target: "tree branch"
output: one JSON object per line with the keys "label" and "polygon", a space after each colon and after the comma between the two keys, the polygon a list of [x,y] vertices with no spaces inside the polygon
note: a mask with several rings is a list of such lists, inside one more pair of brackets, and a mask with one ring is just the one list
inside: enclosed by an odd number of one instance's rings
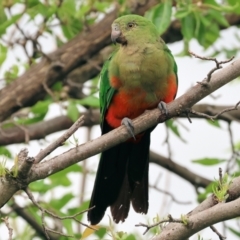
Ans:
{"label": "tree branch", "polygon": [[178,164],[170,159],[163,156],[155,153],[151,151],[150,154],[150,162],[153,163],[154,163],[165,168],[181,177],[186,180],[190,182],[194,187],[201,187],[205,188],[207,186],[211,183],[211,180],[205,178],[188,170],[188,169]]}
{"label": "tree branch", "polygon": [[[159,110],[157,109],[148,112],[133,120],[135,131],[135,135],[146,130],[146,129],[156,125],[160,122],[166,121],[166,120],[176,116],[190,108],[197,102],[209,94],[216,90],[230,81],[240,75],[240,58],[226,67],[219,71],[214,73],[211,80],[206,87],[199,84],[196,85],[183,95],[174,101],[168,104],[168,110],[169,114],[167,116],[163,114],[159,115]],[[49,165],[52,166],[53,174],[55,171],[57,166],[54,166],[56,161],[58,166],[61,166],[59,170],[61,170],[66,167],[79,161],[106,150],[120,143],[125,141],[131,137],[125,127],[122,126],[90,142],[83,144],[78,147],[71,150],[57,157],[59,159],[54,158],[40,165],[37,170],[37,174],[36,178],[32,175],[29,177],[36,180],[43,177],[49,170]],[[46,163],[48,166],[45,170],[45,165]],[[68,158],[68,162],[64,161]],[[64,156],[67,154],[68,157]]]}
{"label": "tree branch", "polygon": [[[23,208],[18,205],[14,202],[15,203],[11,204],[11,208],[15,211],[17,215],[22,217],[37,233],[41,238],[46,239],[46,237],[41,225],[37,223],[37,221]],[[50,233],[49,233],[51,240],[56,240],[60,238],[56,237],[57,236]]]}
{"label": "tree branch", "polygon": [[[60,131],[68,129],[74,123],[66,116],[60,116],[52,119],[24,126],[24,130],[18,126],[11,127],[4,129],[0,129],[0,145],[3,146],[16,143],[21,143],[25,142],[25,134],[27,133],[30,140],[35,140],[42,139],[51,134]],[[235,121],[240,123],[240,111],[235,111],[225,112],[221,115],[218,114],[228,109],[232,109],[232,106],[221,106],[206,104],[198,104],[192,107],[194,111],[209,115],[210,116],[218,115],[216,119],[223,120],[228,122]],[[98,109],[93,110],[91,109],[84,113],[84,122],[82,126],[91,126],[96,125],[100,123],[100,114]],[[195,115],[190,112],[189,116],[192,118],[207,118],[203,115]],[[184,113],[177,117],[186,118],[186,113]]]}
{"label": "tree branch", "polygon": [[[28,137],[29,135],[29,140],[35,140],[42,139],[49,135],[50,134],[60,131],[65,130],[71,127],[73,123],[71,119],[70,119],[66,116],[60,116],[49,120],[44,121],[29,125],[24,126],[25,130],[25,131],[17,126],[4,129],[0,129],[0,146],[17,143],[21,143],[25,142],[25,134],[27,131]],[[89,110],[83,114],[84,118],[84,122],[82,126],[92,126],[100,123],[100,116],[98,108],[97,110]]]}
{"label": "tree branch", "polygon": [[57,148],[63,144],[73,133],[77,131],[80,126],[84,122],[84,118],[82,115],[62,136],[52,143],[47,147],[43,150],[40,151],[35,158],[35,162],[38,163],[43,160],[46,156],[52,152]]}
{"label": "tree branch", "polygon": [[216,223],[230,219],[240,216],[240,197],[239,199],[240,193],[240,177],[234,178],[229,188],[229,192],[237,192],[233,199],[231,196],[232,201],[228,201],[225,203],[218,203],[212,194],[189,213],[185,216],[187,219],[188,224],[187,225],[175,223],[170,223],[164,227],[160,234],[153,239],[156,240],[169,240],[182,239],[186,239],[201,230]]}

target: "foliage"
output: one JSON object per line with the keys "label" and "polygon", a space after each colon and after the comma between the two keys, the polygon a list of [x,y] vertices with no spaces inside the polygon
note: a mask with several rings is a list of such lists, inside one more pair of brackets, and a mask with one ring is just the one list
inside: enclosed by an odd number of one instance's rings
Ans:
{"label": "foliage", "polygon": [[[90,26],[98,21],[115,6],[115,2],[108,0],[99,1],[93,0],[84,1],[70,0],[51,0],[47,1],[35,0],[24,1],[20,0],[3,0],[0,9],[0,89],[14,82],[23,72],[32,67],[49,53],[45,39],[49,39],[56,47],[60,47],[72,39],[78,34],[88,30]],[[181,33],[183,37],[183,50],[180,56],[187,56],[190,44],[194,39],[206,50],[213,49],[213,56],[223,53],[228,57],[237,54],[240,48],[234,46],[218,49],[214,45],[220,37],[221,29],[230,27],[226,15],[240,14],[240,4],[234,0],[222,1],[221,5],[215,0],[196,1],[190,0],[171,1],[161,1],[146,12],[145,16],[155,24],[160,34],[164,36],[171,26],[172,22],[177,22],[181,24]],[[83,112],[89,109],[99,108],[98,95],[98,78],[94,78],[90,81],[76,82],[69,84],[67,77],[64,81],[58,82],[50,89],[45,89],[46,93],[42,100],[31,106],[23,108],[12,117],[0,124],[0,129],[6,130],[18,126],[24,130],[26,126],[32,126],[36,123],[41,123],[48,119],[56,105],[60,106],[63,115],[68,117],[75,122]],[[90,170],[85,168],[83,164],[79,165],[76,164],[49,177],[32,183],[29,187],[42,207],[62,217],[73,215],[87,209],[89,200],[82,196],[81,190],[71,189],[78,178],[85,179]],[[135,233],[133,234],[122,231],[118,232],[110,219],[108,226],[98,225],[96,231],[80,226],[70,218],[65,220],[53,219],[48,215],[45,220],[54,229],[58,229],[77,238],[86,239],[93,236],[97,239],[104,239],[108,237],[118,240],[133,240],[143,238]],[[240,175],[240,161],[239,157],[240,143],[233,145],[234,151],[233,157],[237,164],[236,169],[228,175],[226,173],[222,180],[211,184],[198,195],[198,201],[202,201],[213,191],[219,201],[224,201],[227,197],[227,191],[231,182],[231,175]],[[12,146],[0,146],[0,179],[10,172],[14,178],[18,176],[18,158],[14,156]],[[11,225],[17,235],[14,239],[32,239],[38,235],[28,223],[19,226],[19,216],[14,210],[1,213],[1,217],[7,215],[11,220]],[[40,226],[43,220],[39,209],[26,199],[26,195],[22,192],[8,202],[8,207],[13,210],[12,205],[16,203],[19,197],[23,203],[24,209]],[[227,159],[215,157],[196,158],[191,162],[206,167],[227,163]],[[166,122],[166,126],[169,132],[186,144],[187,143],[181,130],[182,125],[172,119]],[[118,0],[120,14],[130,13],[131,9],[127,0]],[[219,129],[224,129],[219,120],[207,122],[212,126]],[[238,237],[240,236],[239,229],[228,227],[229,231]],[[160,228],[156,227],[149,232],[153,235],[160,233]],[[183,214],[180,219],[187,225],[187,217]],[[77,97],[72,92],[81,92],[81,97]],[[13,56],[13,52],[17,53],[11,60],[9,65],[9,56]],[[49,139],[43,139],[39,144],[45,144]],[[77,220],[82,221],[84,215],[79,215]],[[237,32],[234,37],[239,41],[240,36]],[[10,171],[7,166],[9,162],[13,165]],[[0,221],[0,227],[5,227],[4,222]],[[159,221],[158,214],[153,222]],[[200,235],[197,239],[203,239]],[[39,146],[38,151],[43,147]],[[67,239],[63,237],[58,239]]]}
{"label": "foliage", "polygon": [[213,192],[216,197],[219,203],[220,202],[225,202],[229,195],[228,193],[229,187],[232,181],[232,179],[229,179],[229,177],[227,173],[225,173],[223,177],[217,181],[216,180],[216,184],[213,188]]}

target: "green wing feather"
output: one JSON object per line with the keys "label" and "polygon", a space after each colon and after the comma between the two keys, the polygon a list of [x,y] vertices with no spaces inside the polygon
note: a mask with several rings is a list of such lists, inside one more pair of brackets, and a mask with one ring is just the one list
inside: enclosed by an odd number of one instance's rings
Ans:
{"label": "green wing feather", "polygon": [[106,62],[105,62],[100,75],[100,94],[100,105],[101,123],[101,128],[103,125],[104,119],[106,111],[108,108],[113,96],[116,91],[115,89],[111,87],[109,79],[108,72],[109,63],[114,54],[115,53],[113,53]]}
{"label": "green wing feather", "polygon": [[174,65],[173,66],[173,70],[176,76],[177,84],[178,86],[178,74],[177,76],[178,68],[176,62],[173,56],[171,51],[167,46],[163,40],[162,39],[160,40],[164,43],[165,47],[165,50],[169,56],[170,56],[172,60]]}

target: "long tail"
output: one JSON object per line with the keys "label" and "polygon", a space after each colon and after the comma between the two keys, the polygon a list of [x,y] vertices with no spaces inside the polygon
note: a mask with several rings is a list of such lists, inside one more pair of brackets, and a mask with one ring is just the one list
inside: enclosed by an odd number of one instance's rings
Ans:
{"label": "long tail", "polygon": [[148,173],[149,157],[150,135],[151,130],[147,130],[144,134],[139,142],[136,143],[132,142],[126,142],[112,148],[102,153],[99,164],[91,199],[89,208],[94,206],[96,207],[88,212],[88,219],[93,226],[100,222],[103,217],[108,206],[110,206],[112,215],[115,222],[123,221],[127,218],[131,201],[135,211],[139,213],[147,213],[148,209]]}

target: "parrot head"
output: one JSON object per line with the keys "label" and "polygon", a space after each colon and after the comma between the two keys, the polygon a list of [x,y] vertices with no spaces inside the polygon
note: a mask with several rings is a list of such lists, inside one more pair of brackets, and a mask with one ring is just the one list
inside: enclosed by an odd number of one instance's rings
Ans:
{"label": "parrot head", "polygon": [[145,18],[141,16],[137,15],[125,15],[121,17],[120,17],[113,22],[112,27],[111,37],[112,41],[114,44],[118,43],[122,45],[123,46],[130,45],[134,45],[137,43],[144,41],[143,43],[149,42],[155,42],[159,40],[159,35],[155,26],[152,22]]}

